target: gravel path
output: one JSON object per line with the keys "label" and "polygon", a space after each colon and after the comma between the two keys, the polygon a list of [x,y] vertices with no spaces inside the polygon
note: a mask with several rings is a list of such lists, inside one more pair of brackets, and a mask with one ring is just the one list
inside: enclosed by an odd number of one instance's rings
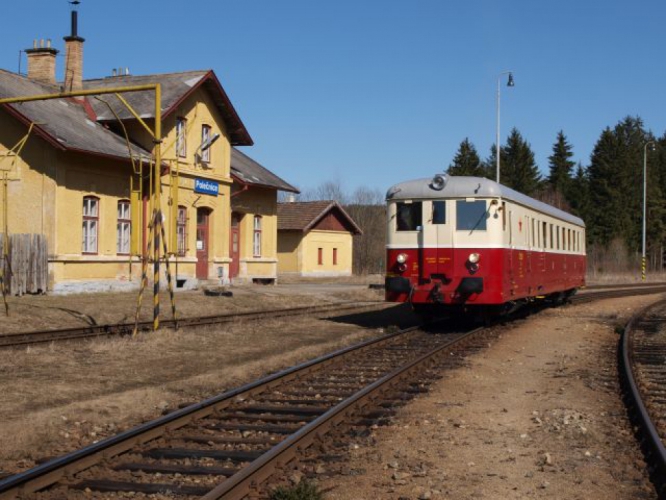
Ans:
{"label": "gravel path", "polygon": [[401,409],[391,425],[376,429],[370,439],[352,446],[352,457],[348,465],[353,474],[347,477],[326,479],[321,484],[330,500],[421,499],[508,499],[537,498],[560,499],[647,499],[656,497],[619,395],[616,363],[617,329],[639,308],[656,300],[657,296],[611,300],[550,310],[509,326],[504,334],[486,350],[469,358],[467,366],[451,371],[424,396]]}

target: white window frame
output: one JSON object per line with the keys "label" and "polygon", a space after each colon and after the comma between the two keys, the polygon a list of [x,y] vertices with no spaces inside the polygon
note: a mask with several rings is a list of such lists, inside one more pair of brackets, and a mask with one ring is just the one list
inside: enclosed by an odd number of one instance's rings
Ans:
{"label": "white window frame", "polygon": [[187,251],[187,208],[184,206],[178,206],[177,223],[177,252],[179,256],[185,256]]}
{"label": "white window frame", "polygon": [[[202,131],[201,144],[206,144],[209,139],[210,139],[211,135],[212,128],[210,125],[204,124],[202,127]],[[201,161],[205,163],[210,163],[211,159],[210,147],[209,147],[202,151],[201,152]]]}
{"label": "white window frame", "polygon": [[85,196],[83,200],[82,241],[82,253],[87,254],[98,254],[99,217],[99,198],[92,196]]}
{"label": "white window frame", "polygon": [[262,230],[262,217],[258,215],[254,216],[253,241],[253,257],[261,257]]}
{"label": "white window frame", "polygon": [[117,206],[117,254],[128,255],[130,254],[131,244],[131,204],[129,200],[119,200]]}
{"label": "white window frame", "polygon": [[186,131],[186,126],[187,120],[179,116],[176,120],[176,153],[178,157],[183,158],[187,157]]}

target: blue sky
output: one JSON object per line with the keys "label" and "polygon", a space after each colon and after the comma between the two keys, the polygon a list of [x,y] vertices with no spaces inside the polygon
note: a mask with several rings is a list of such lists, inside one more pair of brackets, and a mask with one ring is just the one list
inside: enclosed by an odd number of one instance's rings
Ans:
{"label": "blue sky", "polygon": [[[383,191],[394,183],[417,177],[427,177],[448,167],[461,141],[467,136],[486,159],[496,135],[496,91],[498,74],[512,69],[517,86],[501,89],[501,142],[515,126],[532,147],[543,174],[558,131],[563,130],[574,149],[575,159],[585,165],[602,130],[630,114],[642,117],[647,128],[660,136],[666,129],[666,68],[660,56],[666,44],[665,1],[563,0],[558,2],[481,0],[355,0],[257,0],[231,1],[196,0],[188,2],[172,0],[81,0],[79,34],[85,38],[84,78],[109,76],[113,67],[128,67],[133,75],[213,68],[256,143],[243,151],[293,184],[307,190],[329,180],[339,181],[348,192],[362,185]],[[69,33],[69,4],[64,0],[34,0],[23,2],[7,0],[3,6],[4,25],[0,36],[0,67],[17,72],[19,49],[30,48],[34,38],[52,38],[57,49],[64,49],[63,36]]]}

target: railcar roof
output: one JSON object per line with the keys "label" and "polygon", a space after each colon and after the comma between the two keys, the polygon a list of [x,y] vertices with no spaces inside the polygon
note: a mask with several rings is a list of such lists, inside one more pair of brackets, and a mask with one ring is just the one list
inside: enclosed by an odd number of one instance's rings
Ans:
{"label": "railcar roof", "polygon": [[499,198],[514,202],[550,216],[581,226],[586,226],[583,220],[571,214],[509,188],[487,178],[463,176],[452,176],[440,173],[446,180],[443,188],[439,190],[432,187],[433,178],[424,178],[407,181],[392,186],[387,192],[386,200],[460,198],[474,197],[485,198]]}

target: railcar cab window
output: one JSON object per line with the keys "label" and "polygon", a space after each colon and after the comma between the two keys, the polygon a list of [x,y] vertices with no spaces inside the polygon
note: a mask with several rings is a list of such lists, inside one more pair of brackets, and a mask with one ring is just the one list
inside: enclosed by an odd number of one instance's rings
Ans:
{"label": "railcar cab window", "polygon": [[432,201],[432,224],[439,225],[446,224],[446,201]]}
{"label": "railcar cab window", "polygon": [[422,225],[422,202],[413,202],[409,203],[403,202],[398,202],[396,205],[396,211],[397,231],[417,231]]}
{"label": "railcar cab window", "polygon": [[486,205],[486,201],[482,200],[475,200],[471,201],[463,200],[458,200],[456,203],[456,230],[481,230],[485,231],[487,229],[486,224],[487,214]]}

